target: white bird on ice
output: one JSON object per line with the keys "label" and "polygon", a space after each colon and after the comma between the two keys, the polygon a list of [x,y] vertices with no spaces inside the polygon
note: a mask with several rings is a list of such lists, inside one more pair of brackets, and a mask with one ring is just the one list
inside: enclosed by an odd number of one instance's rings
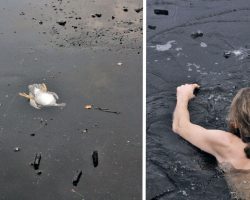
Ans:
{"label": "white bird on ice", "polygon": [[67,104],[63,103],[58,104],[57,102],[56,102],[59,98],[57,94],[55,92],[51,92],[47,90],[47,86],[43,83],[41,84],[33,84],[28,86],[29,91],[29,95],[25,93],[19,93],[19,95],[24,97],[30,100],[30,105],[35,108],[38,109],[45,107],[54,106],[63,107]]}

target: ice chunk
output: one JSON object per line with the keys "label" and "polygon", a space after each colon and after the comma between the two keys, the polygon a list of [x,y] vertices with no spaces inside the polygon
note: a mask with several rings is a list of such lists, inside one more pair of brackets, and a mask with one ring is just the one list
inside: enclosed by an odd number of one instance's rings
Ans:
{"label": "ice chunk", "polygon": [[171,49],[172,48],[172,44],[176,43],[176,41],[174,40],[170,40],[172,41],[168,41],[166,44],[162,45],[156,45],[156,50],[159,51],[167,51]]}
{"label": "ice chunk", "polygon": [[202,43],[201,41],[200,46],[204,48],[207,47],[207,44],[203,42]]}

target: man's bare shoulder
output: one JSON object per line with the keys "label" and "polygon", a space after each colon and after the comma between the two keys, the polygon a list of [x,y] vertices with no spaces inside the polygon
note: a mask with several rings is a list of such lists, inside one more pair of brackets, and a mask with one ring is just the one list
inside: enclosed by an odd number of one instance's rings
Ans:
{"label": "man's bare shoulder", "polygon": [[219,144],[218,149],[218,150],[220,153],[220,157],[218,160],[221,162],[230,162],[230,163],[234,160],[240,158],[245,157],[244,153],[244,149],[245,145],[239,137],[229,132],[220,130],[214,130],[219,134],[217,134],[219,138],[218,139]]}
{"label": "man's bare shoulder", "polygon": [[208,130],[208,132],[213,132],[216,137],[217,137],[216,140],[217,141],[222,144],[226,145],[227,146],[233,144],[231,143],[240,142],[241,140],[241,139],[235,135],[227,131],[221,130]]}

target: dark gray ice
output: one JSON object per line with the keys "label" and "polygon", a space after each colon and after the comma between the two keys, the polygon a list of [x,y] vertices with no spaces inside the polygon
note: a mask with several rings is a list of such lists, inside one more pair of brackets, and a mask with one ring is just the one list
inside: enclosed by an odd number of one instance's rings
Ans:
{"label": "dark gray ice", "polygon": [[[227,1],[223,0],[217,1],[210,0],[194,1],[170,0],[159,0],[155,1],[147,0],[147,42],[147,198],[152,200],[189,199],[195,200],[202,199],[206,200],[221,199],[226,200],[231,199],[231,192],[221,171],[218,167],[214,158],[192,146],[171,131],[172,115],[176,100],[175,95],[176,87],[182,84],[196,82],[201,85],[201,89],[197,97],[190,104],[191,117],[192,121],[208,128],[227,129],[226,116],[232,98],[239,89],[250,85],[249,80],[250,73],[248,51],[250,43],[249,35],[250,15],[250,2],[245,0],[236,1]],[[154,15],[154,9],[165,9],[169,11],[169,16]],[[163,51],[159,51],[158,46],[169,44],[175,40]],[[224,58],[224,51],[234,52],[230,57]],[[201,36],[195,38],[190,36],[195,32],[202,32]],[[246,50],[241,55],[240,49]]]}

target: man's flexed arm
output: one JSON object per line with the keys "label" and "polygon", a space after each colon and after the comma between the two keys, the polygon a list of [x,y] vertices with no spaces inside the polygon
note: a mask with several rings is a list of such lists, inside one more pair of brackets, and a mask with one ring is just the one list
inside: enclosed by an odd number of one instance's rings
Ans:
{"label": "man's flexed arm", "polygon": [[206,152],[207,152],[215,156],[219,161],[223,161],[225,158],[224,150],[229,146],[230,142],[231,134],[224,131],[216,130],[209,130],[202,127],[198,125],[194,124],[190,121],[190,117],[188,109],[188,101],[195,97],[193,93],[194,89],[200,86],[196,84],[186,84],[181,86],[177,87],[177,101],[176,106],[173,117],[173,122],[172,127],[173,131],[195,146]]}

